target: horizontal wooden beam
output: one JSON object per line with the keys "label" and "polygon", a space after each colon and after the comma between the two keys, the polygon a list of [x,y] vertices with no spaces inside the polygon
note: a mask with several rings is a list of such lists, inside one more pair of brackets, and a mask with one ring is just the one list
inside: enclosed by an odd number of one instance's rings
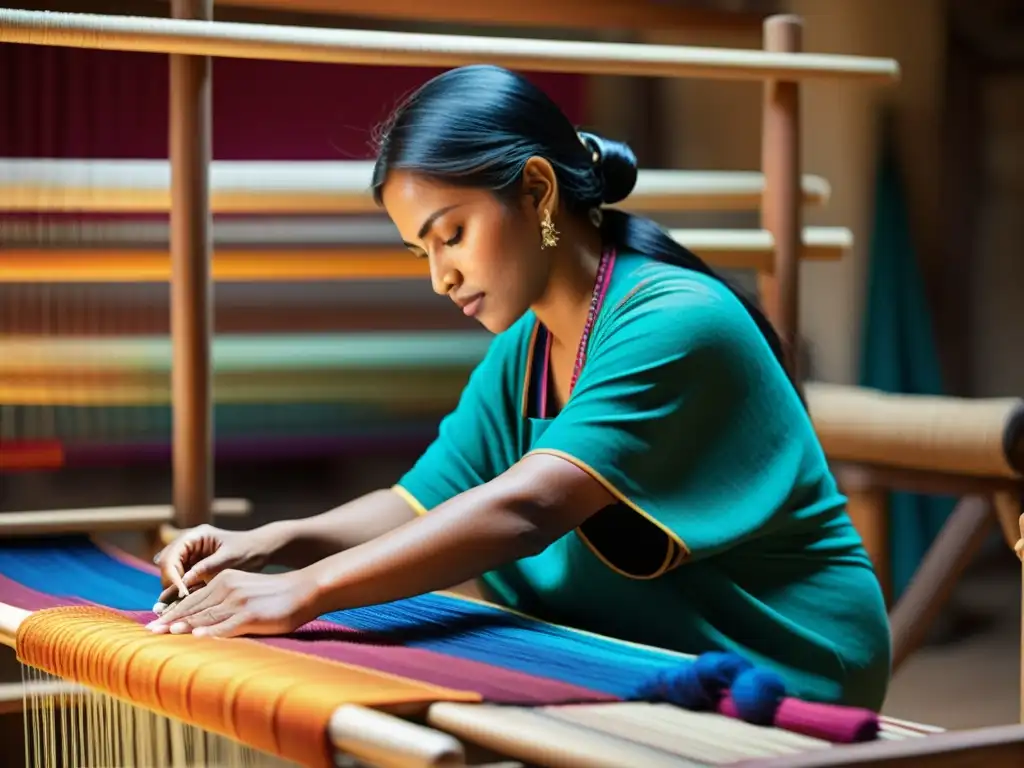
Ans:
{"label": "horizontal wooden beam", "polygon": [[[214,254],[212,274],[214,280],[228,282],[293,282],[330,280],[425,279],[429,277],[428,263],[401,249],[379,247],[317,248],[218,249]],[[80,283],[167,282],[171,274],[169,253],[165,250],[49,249],[10,249],[0,252],[0,283]],[[671,230],[673,237],[709,263],[721,269],[750,269],[765,273],[772,271],[774,242],[771,233],[763,230]],[[846,228],[812,227],[804,230],[803,258],[812,261],[839,260],[852,243],[852,234]]]}
{"label": "horizontal wooden beam", "polygon": [[805,393],[813,422],[823,448],[832,462],[903,469],[951,475],[1021,479],[1024,468],[1024,440],[1021,427],[1024,422],[1024,399],[1016,397],[988,398],[967,398],[890,393],[875,389],[818,382],[806,382]]}
{"label": "horizontal wooden beam", "polygon": [[476,0],[448,0],[436,3],[423,3],[416,0],[218,0],[218,7],[230,6],[329,15],[341,15],[372,19],[429,23],[632,31],[673,29],[691,31],[760,31],[764,15],[747,11],[726,11],[713,8],[698,8],[654,0],[523,0],[513,3],[493,3]]}
{"label": "horizontal wooden beam", "polygon": [[454,67],[485,63],[521,70],[587,74],[755,81],[775,80],[838,79],[891,83],[899,77],[899,66],[894,59],[811,53],[779,53],[719,48],[446,35],[280,26],[226,22],[60,13],[0,9],[0,42],[79,48],[259,59],[366,65]]}
{"label": "horizontal wooden beam", "polygon": [[[146,505],[130,507],[110,507],[14,512],[6,512],[0,515],[0,536],[39,536],[58,533],[96,533],[106,531],[128,531],[158,529],[161,524],[173,522],[173,507],[169,505]],[[234,517],[247,516],[251,510],[249,502],[242,499],[214,499],[212,513],[214,517]]]}
{"label": "horizontal wooden beam", "polygon": [[[11,212],[50,212],[163,213],[170,209],[170,166],[166,160],[77,160],[0,158],[0,210]],[[369,192],[372,175],[372,161],[213,161],[210,169],[211,207],[214,213],[326,214],[330,215],[380,213]],[[615,207],[636,211],[655,212],[734,210],[759,210],[764,189],[764,175],[758,172],[689,171],[641,169],[633,194]],[[831,187],[821,176],[803,176],[803,204],[820,205],[827,203]]]}

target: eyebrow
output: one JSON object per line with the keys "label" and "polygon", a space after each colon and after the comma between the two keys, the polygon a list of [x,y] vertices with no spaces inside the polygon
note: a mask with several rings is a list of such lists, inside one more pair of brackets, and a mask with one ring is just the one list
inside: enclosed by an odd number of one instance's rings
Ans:
{"label": "eyebrow", "polygon": [[[461,204],[454,204],[436,210],[425,219],[416,236],[422,240],[430,230],[437,219],[448,212],[461,206]],[[408,247],[419,247],[407,242],[403,242]]]}

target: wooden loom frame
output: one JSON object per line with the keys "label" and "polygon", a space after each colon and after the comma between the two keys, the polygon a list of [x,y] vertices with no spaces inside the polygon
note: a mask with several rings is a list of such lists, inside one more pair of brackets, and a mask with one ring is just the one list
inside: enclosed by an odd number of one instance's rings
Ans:
{"label": "wooden loom frame", "polygon": [[[202,521],[210,507],[209,424],[210,211],[209,206],[209,54],[234,55],[303,60],[302,44],[276,45],[270,56],[258,52],[261,40],[194,39],[172,50],[154,36],[140,44],[122,29],[113,47],[136,46],[132,49],[169,52],[172,56],[172,206],[173,334],[175,341],[175,521],[186,526]],[[412,63],[448,66],[484,59],[514,67],[570,69],[583,72],[626,72],[645,75],[743,77],[767,80],[763,154],[766,184],[762,218],[776,248],[772,274],[762,276],[761,287],[767,312],[785,340],[792,343],[797,329],[797,262],[800,249],[798,80],[803,76],[844,75],[844,65],[856,62],[855,58],[809,56],[789,57],[772,54],[800,50],[799,22],[791,17],[777,17],[766,23],[766,55],[722,57],[703,49],[677,49],[678,60],[612,61],[623,48],[576,47],[577,58],[561,56],[551,45],[517,44],[517,49],[481,47],[472,42],[453,51],[448,40],[429,50],[392,49],[389,63]],[[872,744],[794,760],[787,759],[785,765],[882,763],[897,764],[911,756],[915,765],[948,763],[947,759],[922,763],[921,745],[899,745],[908,749],[884,749],[891,745]],[[956,751],[971,748],[971,739],[951,734],[924,739],[930,752],[941,749],[954,761]],[[316,55],[318,60],[360,62],[366,50],[339,38],[336,49]],[[180,19],[210,19],[211,3],[174,1],[174,16]],[[1018,730],[987,734],[989,746],[1000,741],[1005,759],[1020,758]],[[860,76],[884,78],[895,73],[895,67],[889,65],[863,68]],[[46,44],[91,45],[72,34]],[[27,22],[29,33],[34,23],[29,14],[12,14],[3,21]],[[364,35],[361,43],[382,44],[387,36]],[[186,26],[180,26],[178,42],[187,42]],[[0,39],[11,30],[0,25]],[[197,309],[194,315],[184,311],[189,304]]]}

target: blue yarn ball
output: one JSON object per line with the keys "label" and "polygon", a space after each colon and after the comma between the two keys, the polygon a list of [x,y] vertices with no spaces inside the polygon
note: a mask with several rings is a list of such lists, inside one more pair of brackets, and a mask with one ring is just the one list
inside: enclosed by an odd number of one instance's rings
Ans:
{"label": "blue yarn ball", "polygon": [[785,685],[780,676],[768,670],[750,668],[738,675],[731,687],[731,696],[739,716],[744,721],[759,725],[772,725],[779,706],[786,694]]}
{"label": "blue yarn ball", "polygon": [[671,669],[660,672],[651,682],[647,689],[649,696],[656,699],[673,703],[688,709],[707,709],[711,704],[711,700],[707,691],[702,684],[700,677],[694,663],[685,663]]}
{"label": "blue yarn ball", "polygon": [[739,675],[752,667],[751,663],[737,654],[729,652],[707,652],[697,657],[694,662],[694,666],[704,688],[708,690],[711,695],[719,696],[730,687]]}
{"label": "blue yarn ball", "polygon": [[639,698],[664,700],[690,710],[712,710],[740,673],[752,665],[734,653],[710,652],[698,656],[694,661],[682,663],[671,669],[662,671],[640,688]]}

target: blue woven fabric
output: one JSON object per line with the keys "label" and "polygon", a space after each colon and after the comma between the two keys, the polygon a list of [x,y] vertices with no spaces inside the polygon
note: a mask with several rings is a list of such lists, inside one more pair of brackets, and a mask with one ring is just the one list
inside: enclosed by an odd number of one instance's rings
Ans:
{"label": "blue woven fabric", "polygon": [[[455,597],[431,594],[382,605],[329,613],[322,618],[350,628],[371,633],[389,642],[482,662],[533,675],[550,678],[631,699],[652,678],[669,674],[688,662],[673,654],[584,634]],[[31,589],[60,597],[74,597],[121,610],[150,610],[161,589],[159,578],[115,559],[83,537],[65,537],[52,539],[7,542],[0,546],[0,574]]]}
{"label": "blue woven fabric", "polygon": [[0,547],[0,574],[31,589],[59,597],[75,597],[119,610],[150,610],[161,590],[159,578],[113,558],[85,537],[68,537],[6,541]]}

